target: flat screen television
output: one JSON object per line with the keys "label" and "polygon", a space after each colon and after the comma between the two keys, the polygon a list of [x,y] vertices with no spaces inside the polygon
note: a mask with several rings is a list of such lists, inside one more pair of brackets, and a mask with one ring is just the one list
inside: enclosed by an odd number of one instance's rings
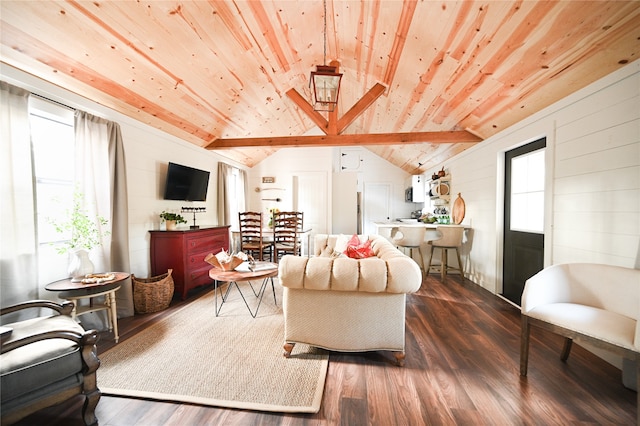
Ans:
{"label": "flat screen television", "polygon": [[169,161],[168,165],[165,189],[164,195],[164,199],[169,200],[194,201],[206,201],[210,172],[170,162]]}

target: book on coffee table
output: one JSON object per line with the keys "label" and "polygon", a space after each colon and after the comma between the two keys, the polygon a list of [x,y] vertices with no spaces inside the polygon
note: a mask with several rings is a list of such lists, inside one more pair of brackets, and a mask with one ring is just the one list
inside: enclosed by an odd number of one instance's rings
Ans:
{"label": "book on coffee table", "polygon": [[278,265],[274,263],[265,261],[257,261],[253,263],[249,263],[249,270],[254,271],[254,272],[259,271],[277,269]]}
{"label": "book on coffee table", "polygon": [[235,271],[242,272],[256,272],[270,270],[276,270],[278,267],[278,265],[274,263],[265,261],[256,261],[252,263],[247,261],[241,264],[235,268]]}

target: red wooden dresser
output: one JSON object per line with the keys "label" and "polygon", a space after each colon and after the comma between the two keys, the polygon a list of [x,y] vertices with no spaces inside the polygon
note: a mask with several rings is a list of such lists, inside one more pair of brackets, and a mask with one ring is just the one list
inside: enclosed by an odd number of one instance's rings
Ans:
{"label": "red wooden dresser", "polygon": [[173,276],[175,288],[175,294],[179,294],[182,299],[186,298],[188,292],[195,287],[213,283],[208,273],[211,265],[203,260],[208,253],[218,254],[222,249],[229,250],[229,225],[213,227],[204,227],[197,229],[166,231],[150,231],[151,237],[150,245],[151,271],[153,277],[167,272],[168,269],[173,269]]}

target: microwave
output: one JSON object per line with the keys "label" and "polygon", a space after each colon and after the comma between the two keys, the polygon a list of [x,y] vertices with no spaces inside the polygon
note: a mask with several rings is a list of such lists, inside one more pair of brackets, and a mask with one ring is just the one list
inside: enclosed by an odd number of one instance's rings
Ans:
{"label": "microwave", "polygon": [[413,187],[410,187],[405,190],[405,202],[413,202]]}

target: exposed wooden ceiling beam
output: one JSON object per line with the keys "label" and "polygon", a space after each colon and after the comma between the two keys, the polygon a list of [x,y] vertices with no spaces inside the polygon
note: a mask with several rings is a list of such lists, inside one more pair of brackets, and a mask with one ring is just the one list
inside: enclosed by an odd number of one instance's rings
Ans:
{"label": "exposed wooden ceiling beam", "polygon": [[328,121],[318,112],[314,110],[312,105],[296,90],[292,88],[286,92],[287,96],[315,123],[325,134],[328,132]]}
{"label": "exposed wooden ceiling beam", "polygon": [[[328,132],[325,134],[332,135],[337,135],[341,132],[338,131],[338,114],[339,106],[340,105],[336,104],[334,109],[328,112]],[[335,72],[338,73],[340,72],[340,62],[336,60],[332,60],[330,63],[331,66],[335,67]],[[336,97],[336,102],[338,99]]]}
{"label": "exposed wooden ceiling beam", "polygon": [[254,147],[265,147],[280,148],[285,147],[342,146],[374,145],[393,144],[397,145],[427,143],[435,144],[466,143],[476,143],[482,141],[482,139],[466,131],[445,131],[441,132],[423,132],[401,133],[367,134],[330,135],[320,136],[292,136],[276,137],[216,139],[204,148],[210,150],[231,148]]}
{"label": "exposed wooden ceiling beam", "polygon": [[[295,89],[291,89],[285,93],[325,134],[334,136],[340,134],[385,92],[386,87],[380,83],[376,83],[372,88],[349,109],[342,117],[338,119],[338,107],[328,113],[328,119],[325,119],[323,115],[316,111],[312,105],[301,95]],[[339,72],[340,62],[334,60],[329,64],[336,68],[336,72]]]}
{"label": "exposed wooden ceiling beam", "polygon": [[370,106],[374,103],[377,98],[383,94],[387,87],[377,82],[363,97],[359,99],[354,106],[338,120],[337,129],[337,134],[341,133]]}

